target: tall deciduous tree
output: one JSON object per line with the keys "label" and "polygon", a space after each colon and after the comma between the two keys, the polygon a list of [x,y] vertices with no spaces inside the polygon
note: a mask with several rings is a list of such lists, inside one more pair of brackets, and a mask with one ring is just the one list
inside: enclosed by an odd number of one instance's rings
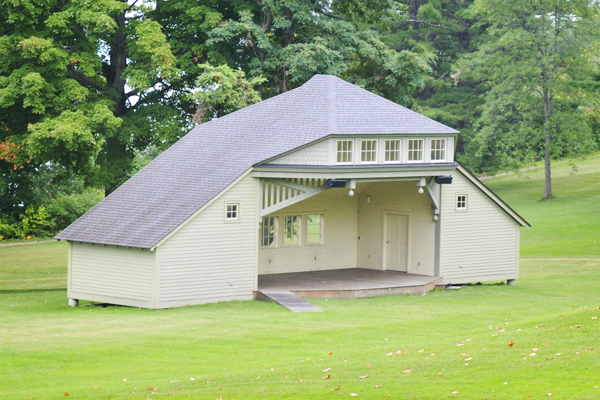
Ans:
{"label": "tall deciduous tree", "polygon": [[4,181],[11,181],[11,170],[26,170],[33,174],[38,166],[47,164],[65,166],[67,170],[86,177],[88,182],[104,188],[107,195],[128,177],[135,149],[144,148],[151,142],[177,136],[181,127],[172,111],[158,102],[148,102],[147,98],[153,91],[170,86],[181,77],[173,55],[159,24],[146,16],[151,10],[141,3],[116,0],[98,0],[84,1],[52,0],[48,1],[24,0],[17,2],[1,2],[0,7],[0,111],[0,141],[6,151],[0,153]]}
{"label": "tall deciduous tree", "polygon": [[490,152],[503,159],[505,165],[515,165],[543,158],[545,165],[545,187],[543,198],[547,199],[553,196],[551,181],[551,159],[568,155],[580,155],[594,148],[581,90],[574,81],[597,67],[599,31],[598,2],[586,0],[475,0],[470,10],[473,16],[490,25],[488,29],[489,40],[471,57],[462,66],[461,73],[486,81],[490,86],[480,123],[481,132],[478,138],[484,152]]}
{"label": "tall deciduous tree", "polygon": [[378,17],[388,17],[392,11],[390,2],[386,0],[336,0],[332,1],[310,0],[242,0],[236,17],[223,20],[209,35],[208,45],[213,46],[228,42],[232,47],[231,58],[237,62],[231,67],[238,67],[245,71],[249,77],[263,76],[267,81],[257,87],[263,98],[267,98],[303,84],[315,74],[331,74],[340,76],[401,104],[412,106],[412,92],[423,87],[424,77],[430,70],[433,55],[425,49],[395,51],[389,48],[381,41],[378,31],[369,29],[367,23]]}

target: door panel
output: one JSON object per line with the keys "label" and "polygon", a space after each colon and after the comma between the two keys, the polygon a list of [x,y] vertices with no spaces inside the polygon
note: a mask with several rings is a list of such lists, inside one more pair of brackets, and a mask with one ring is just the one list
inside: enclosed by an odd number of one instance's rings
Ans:
{"label": "door panel", "polygon": [[404,215],[386,214],[387,222],[386,242],[387,250],[387,269],[407,272],[408,244],[408,216]]}

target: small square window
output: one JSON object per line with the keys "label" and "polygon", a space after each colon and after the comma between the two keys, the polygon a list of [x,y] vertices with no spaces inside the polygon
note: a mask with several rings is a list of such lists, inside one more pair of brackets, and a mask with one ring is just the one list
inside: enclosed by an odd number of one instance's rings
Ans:
{"label": "small square window", "polygon": [[401,140],[385,140],[385,162],[400,162],[401,151]]}
{"label": "small square window", "polygon": [[411,162],[423,161],[423,149],[424,139],[408,139],[408,161]]}
{"label": "small square window", "polygon": [[446,139],[432,139],[431,142],[431,161],[445,161],[446,159]]}
{"label": "small square window", "polygon": [[239,203],[227,203],[226,206],[226,220],[229,221],[238,220],[239,218]]}
{"label": "small square window", "polygon": [[307,245],[315,245],[322,244],[322,216],[318,214],[316,215],[307,215]]}
{"label": "small square window", "polygon": [[351,164],[353,161],[353,146],[354,140],[337,140],[337,157],[336,159],[338,164]]}
{"label": "small square window", "polygon": [[459,211],[465,211],[467,210],[468,202],[468,198],[467,194],[457,194],[456,197],[456,210]]}
{"label": "small square window", "polygon": [[261,247],[276,247],[276,223],[277,225],[276,217],[264,217],[262,220],[261,233],[260,244],[261,242]]}
{"label": "small square window", "polygon": [[361,163],[377,163],[377,140],[361,140]]}
{"label": "small square window", "polygon": [[299,216],[285,216],[284,231],[284,238],[283,238],[285,246],[294,246],[298,245],[298,236],[299,220]]}

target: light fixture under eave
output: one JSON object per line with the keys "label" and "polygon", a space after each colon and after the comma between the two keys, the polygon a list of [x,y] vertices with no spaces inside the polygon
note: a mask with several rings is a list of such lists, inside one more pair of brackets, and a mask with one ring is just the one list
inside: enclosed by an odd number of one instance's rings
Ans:
{"label": "light fixture under eave", "polygon": [[354,192],[351,188],[348,193],[348,194],[350,197],[354,196]]}
{"label": "light fixture under eave", "polygon": [[424,192],[423,188],[424,187],[420,186],[419,185],[418,194],[423,194]]}
{"label": "light fixture under eave", "polygon": [[368,196],[366,197],[366,201],[369,205],[372,201],[372,197],[371,196]]}

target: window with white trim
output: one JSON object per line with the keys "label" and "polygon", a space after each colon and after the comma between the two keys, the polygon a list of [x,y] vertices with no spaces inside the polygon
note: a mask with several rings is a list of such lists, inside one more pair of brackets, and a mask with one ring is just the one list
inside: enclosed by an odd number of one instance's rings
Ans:
{"label": "window with white trim", "polygon": [[408,161],[411,162],[423,161],[423,155],[424,139],[408,139]]}
{"label": "window with white trim", "polygon": [[446,159],[446,139],[432,139],[431,142],[431,161],[445,161]]}
{"label": "window with white trim", "polygon": [[283,242],[284,246],[294,246],[298,245],[298,238],[299,224],[300,216],[285,216],[284,221],[284,231]]}
{"label": "window with white trim", "polygon": [[361,140],[361,163],[377,163],[377,144],[378,140]]}
{"label": "window with white trim", "polygon": [[226,220],[229,221],[234,221],[239,220],[240,207],[239,203],[226,203]]}
{"label": "window with white trim", "polygon": [[353,148],[354,140],[337,140],[337,148],[336,159],[338,164],[351,164],[353,161],[353,153],[354,149]]}
{"label": "window with white trim", "polygon": [[262,219],[261,232],[261,236],[260,241],[261,247],[276,247],[278,242],[276,241],[277,237],[276,233],[277,231],[277,217],[264,217]]}
{"label": "window with white trim", "polygon": [[400,162],[401,158],[401,140],[397,139],[391,139],[393,140],[387,139],[389,140],[385,140],[385,162]]}
{"label": "window with white trim", "polygon": [[456,210],[459,211],[466,211],[468,206],[468,195],[466,194],[457,194],[456,197]]}
{"label": "window with white trim", "polygon": [[307,222],[306,226],[307,232],[307,245],[315,245],[322,244],[322,216],[319,214],[315,214],[313,215],[307,215]]}

